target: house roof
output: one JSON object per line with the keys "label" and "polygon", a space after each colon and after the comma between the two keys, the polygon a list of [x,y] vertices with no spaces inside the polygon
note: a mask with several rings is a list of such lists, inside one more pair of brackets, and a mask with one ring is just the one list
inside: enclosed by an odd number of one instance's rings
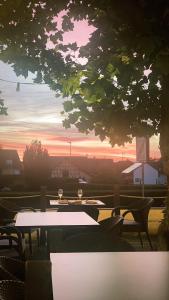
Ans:
{"label": "house roof", "polygon": [[133,164],[121,172],[124,174],[128,174],[132,172],[136,169],[142,165],[142,163],[135,163]]}
{"label": "house roof", "polygon": [[85,157],[77,157],[71,156],[73,157],[67,156],[52,156],[50,157],[50,161],[52,168],[52,169],[59,168],[66,168],[70,169],[71,166],[71,169],[80,171],[80,172],[85,174],[85,176],[90,176],[88,172],[84,168],[83,166],[86,165],[87,158]]}
{"label": "house roof", "polygon": [[162,172],[163,167],[162,164],[162,160],[161,159],[159,160],[155,160],[149,161],[149,165],[151,165],[151,167],[152,167],[159,171],[160,172]]}
{"label": "house roof", "polygon": [[5,165],[6,160],[12,160],[14,168],[15,166],[16,168],[16,166],[21,168],[21,163],[19,157],[19,156],[16,150],[6,149],[0,149],[0,167],[4,167]]}
{"label": "house roof", "polygon": [[[145,163],[150,166],[154,169],[161,173],[163,173],[162,170],[162,164],[161,160],[157,160],[159,161],[149,161]],[[121,172],[124,174],[128,174],[132,172],[136,169],[142,165],[142,163],[137,162],[133,164]]]}
{"label": "house roof", "polygon": [[89,158],[85,156],[50,156],[50,163],[53,169],[54,168],[59,167],[63,165],[63,164],[68,165],[70,165],[71,162],[71,166],[74,167],[78,168],[78,170],[87,174],[90,176],[96,176],[94,175],[100,172],[104,173],[111,172],[113,167],[113,161],[110,159],[103,159]]}

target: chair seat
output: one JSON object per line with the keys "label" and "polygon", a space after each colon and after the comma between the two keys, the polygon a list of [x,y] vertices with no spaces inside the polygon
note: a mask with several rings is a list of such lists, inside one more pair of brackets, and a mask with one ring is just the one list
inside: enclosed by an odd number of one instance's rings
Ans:
{"label": "chair seat", "polygon": [[[2,240],[0,238],[0,245],[2,249],[4,245],[4,247],[5,247],[9,245],[10,247],[9,240],[4,238],[6,237],[4,236]],[[26,246],[26,243],[24,238],[22,238],[22,241],[21,239],[23,249],[25,250]],[[12,241],[12,245],[17,246],[17,242],[16,241]]]}
{"label": "chair seat", "polygon": [[119,236],[120,234],[123,223],[123,218],[120,216],[112,216],[114,217],[110,217],[106,219],[104,219],[99,222],[100,226],[100,230],[104,232],[105,232],[115,235]]}
{"label": "chair seat", "polygon": [[139,231],[144,231],[144,229],[143,229],[141,224],[133,220],[125,220],[123,221],[122,232],[128,232],[128,231],[132,232],[132,231],[134,232],[138,230]]}
{"label": "chair seat", "polygon": [[140,223],[137,222],[133,220],[127,220],[127,219],[123,221],[123,225],[122,228],[125,226],[140,226]]}
{"label": "chair seat", "polygon": [[[140,233],[143,232],[145,233],[149,242],[149,244],[152,250],[153,250],[153,248],[149,234],[148,229],[148,218],[149,212],[153,202],[153,199],[151,198],[143,198],[145,199],[141,199],[138,201],[133,203],[133,208],[131,204],[130,206],[122,215],[124,219],[122,228],[122,232],[138,232],[138,233],[142,247],[143,247],[143,243],[142,238]],[[129,220],[125,217],[129,214],[132,215],[133,219],[134,220]],[[113,212],[117,211],[117,207],[116,207]]]}
{"label": "chair seat", "polygon": [[[2,220],[1,221],[1,226],[9,226],[13,227],[15,223],[17,214],[19,212],[29,211],[36,212],[36,211],[34,208],[30,207],[21,207],[12,201],[8,201],[7,199],[0,198],[0,208]],[[38,228],[31,229],[29,228],[20,228],[20,232],[22,233],[22,237],[24,237],[24,234],[28,234],[29,236],[29,250],[31,255],[32,253],[32,245],[31,232],[35,230],[36,230],[37,234],[37,238],[38,244],[39,246],[39,232]]]}

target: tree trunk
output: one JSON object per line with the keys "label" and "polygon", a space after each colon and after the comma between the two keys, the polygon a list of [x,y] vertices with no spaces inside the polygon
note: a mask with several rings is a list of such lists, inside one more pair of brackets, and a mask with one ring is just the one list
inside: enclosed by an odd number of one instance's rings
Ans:
{"label": "tree trunk", "polygon": [[[168,192],[169,190],[169,91],[168,86],[169,80],[169,76],[165,76],[167,77],[163,78],[162,87],[161,104],[161,112],[160,131],[160,143],[159,141],[160,147],[161,155],[163,166],[163,171],[167,176],[168,188]],[[164,216],[163,225],[167,233],[168,231],[169,233],[169,192],[168,194],[166,201],[166,207],[164,212]]]}

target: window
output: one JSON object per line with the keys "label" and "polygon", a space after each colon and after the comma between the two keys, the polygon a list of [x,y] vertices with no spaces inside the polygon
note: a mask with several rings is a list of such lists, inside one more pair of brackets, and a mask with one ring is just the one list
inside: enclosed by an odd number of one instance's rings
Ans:
{"label": "window", "polygon": [[135,182],[140,183],[141,182],[140,178],[135,178]]}
{"label": "window", "polygon": [[13,175],[20,175],[21,173],[19,169],[16,169],[13,171]]}
{"label": "window", "polygon": [[8,166],[12,166],[13,162],[12,160],[6,160],[6,165]]}

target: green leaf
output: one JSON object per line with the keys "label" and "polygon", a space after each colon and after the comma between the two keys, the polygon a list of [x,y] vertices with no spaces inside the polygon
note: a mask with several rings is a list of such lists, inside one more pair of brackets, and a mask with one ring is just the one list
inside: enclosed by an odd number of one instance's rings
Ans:
{"label": "green leaf", "polygon": [[130,58],[128,56],[122,55],[121,59],[124,64],[129,64],[130,60]]}
{"label": "green leaf", "polygon": [[64,107],[65,112],[69,112],[73,109],[73,105],[71,101],[64,101],[63,105]]}
{"label": "green leaf", "polygon": [[[50,40],[55,44],[59,43],[58,42],[58,40],[63,41],[63,32],[61,31],[56,32],[54,35],[50,35]],[[58,46],[61,47],[61,45]]]}
{"label": "green leaf", "polygon": [[62,27],[63,31],[72,31],[74,27],[74,25],[70,18],[66,15],[64,17],[63,15]]}

